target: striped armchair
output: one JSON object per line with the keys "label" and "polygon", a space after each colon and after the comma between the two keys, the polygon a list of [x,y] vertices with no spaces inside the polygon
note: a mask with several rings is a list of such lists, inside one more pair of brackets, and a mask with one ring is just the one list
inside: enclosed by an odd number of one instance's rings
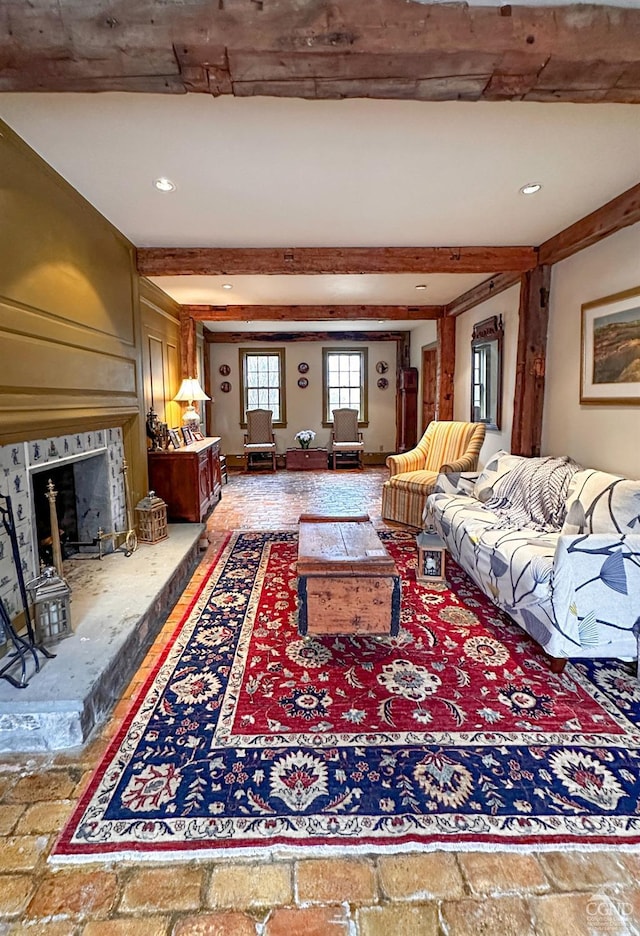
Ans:
{"label": "striped armchair", "polygon": [[477,467],[478,457],[485,435],[485,424],[450,421],[432,421],[415,448],[405,453],[389,456],[385,462],[390,470],[390,479],[383,485],[382,502],[382,518],[420,529],[423,525],[422,516],[427,497],[433,490],[437,476],[441,472],[451,474],[464,471],[473,471]]}

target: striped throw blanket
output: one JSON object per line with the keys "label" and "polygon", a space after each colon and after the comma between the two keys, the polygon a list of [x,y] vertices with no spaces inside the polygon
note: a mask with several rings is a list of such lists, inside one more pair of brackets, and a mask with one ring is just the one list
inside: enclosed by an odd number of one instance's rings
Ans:
{"label": "striped throw blanket", "polygon": [[497,528],[526,528],[546,532],[559,531],[563,524],[570,479],[581,467],[567,456],[525,459],[496,481],[491,499],[484,506],[502,518]]}

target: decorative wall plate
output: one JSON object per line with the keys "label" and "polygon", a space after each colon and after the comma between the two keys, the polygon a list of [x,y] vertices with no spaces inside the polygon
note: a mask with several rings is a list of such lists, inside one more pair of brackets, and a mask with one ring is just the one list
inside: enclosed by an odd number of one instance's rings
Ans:
{"label": "decorative wall plate", "polygon": [[298,366],[298,372],[302,374],[308,373],[309,369],[309,364],[305,362],[301,362]]}
{"label": "decorative wall plate", "polygon": [[377,387],[382,390],[388,389],[389,383],[387,379],[387,378],[382,377],[377,380]]}
{"label": "decorative wall plate", "polygon": [[298,379],[297,383],[300,388],[304,389],[308,387],[309,382],[307,378],[306,377],[302,377]]}
{"label": "decorative wall plate", "polygon": [[220,385],[220,390],[225,393],[226,393],[230,392],[232,388],[231,383],[227,381],[223,381]]}
{"label": "decorative wall plate", "polygon": [[231,370],[230,366],[226,364],[220,365],[219,372],[219,373],[224,376],[228,376],[230,374]]}
{"label": "decorative wall plate", "polygon": [[376,364],[376,369],[377,373],[382,374],[387,373],[388,369],[388,363],[384,361],[381,361]]}

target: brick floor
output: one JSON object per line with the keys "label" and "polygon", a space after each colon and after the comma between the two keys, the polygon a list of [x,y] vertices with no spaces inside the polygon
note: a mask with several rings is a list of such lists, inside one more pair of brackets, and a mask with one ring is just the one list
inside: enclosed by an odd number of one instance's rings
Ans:
{"label": "brick floor", "polygon": [[[202,861],[190,863],[103,863],[54,871],[45,859],[91,770],[95,767],[149,669],[179,619],[179,607],[168,620],[144,664],[123,695],[111,719],[81,749],[50,755],[1,756],[0,761],[0,936],[263,936],[479,936],[529,936],[638,936],[640,932],[640,853],[558,851],[538,854],[442,852],[256,863]],[[386,469],[360,471],[282,472],[259,475],[232,474],[206,527],[210,546],[181,603],[187,602],[228,529],[294,529],[300,512],[369,513],[374,525],[381,528],[380,495]]]}

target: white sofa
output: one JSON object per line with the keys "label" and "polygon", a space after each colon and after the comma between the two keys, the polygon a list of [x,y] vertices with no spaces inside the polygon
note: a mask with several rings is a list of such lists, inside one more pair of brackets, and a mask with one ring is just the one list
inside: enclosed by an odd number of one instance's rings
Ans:
{"label": "white sofa", "polygon": [[636,658],[640,628],[640,483],[592,469],[584,469],[567,459],[557,459],[558,472],[549,474],[551,459],[525,459],[499,451],[479,474],[441,475],[425,506],[425,526],[436,529],[452,556],[489,598],[540,644],[552,659],[552,669],[561,671],[567,658],[592,657]]}

